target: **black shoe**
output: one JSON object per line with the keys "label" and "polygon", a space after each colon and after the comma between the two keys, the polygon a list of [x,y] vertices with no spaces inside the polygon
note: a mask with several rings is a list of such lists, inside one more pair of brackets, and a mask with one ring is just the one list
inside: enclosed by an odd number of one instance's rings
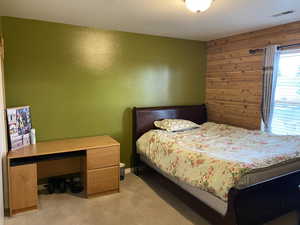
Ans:
{"label": "black shoe", "polygon": [[49,194],[53,194],[55,190],[54,184],[52,182],[48,182],[47,189],[47,190]]}
{"label": "black shoe", "polygon": [[65,180],[66,179],[59,179],[58,186],[59,193],[65,193],[66,192],[67,186]]}
{"label": "black shoe", "polygon": [[83,191],[83,187],[80,181],[81,180],[77,178],[73,178],[70,184],[70,189],[72,193],[79,193]]}

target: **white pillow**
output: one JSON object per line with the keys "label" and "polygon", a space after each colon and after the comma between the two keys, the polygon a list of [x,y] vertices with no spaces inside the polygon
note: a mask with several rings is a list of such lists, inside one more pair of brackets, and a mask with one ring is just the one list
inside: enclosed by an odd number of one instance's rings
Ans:
{"label": "white pillow", "polygon": [[197,128],[201,126],[193,122],[188,120],[178,119],[165,119],[160,121],[155,121],[154,124],[157,127],[164,130],[171,131],[180,131]]}

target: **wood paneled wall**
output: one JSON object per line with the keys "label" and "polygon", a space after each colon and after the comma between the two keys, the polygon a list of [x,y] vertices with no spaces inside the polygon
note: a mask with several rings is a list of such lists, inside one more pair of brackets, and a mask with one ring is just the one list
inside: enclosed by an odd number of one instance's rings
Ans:
{"label": "wood paneled wall", "polygon": [[210,121],[230,124],[251,129],[258,129],[260,126],[260,110],[262,87],[262,71],[264,56],[262,52],[254,55],[249,54],[249,49],[262,48],[268,45],[275,44],[287,44],[300,43],[300,21],[296,22],[261,30],[210,41],[207,44],[208,51],[206,81],[206,102],[208,109],[208,116]]}

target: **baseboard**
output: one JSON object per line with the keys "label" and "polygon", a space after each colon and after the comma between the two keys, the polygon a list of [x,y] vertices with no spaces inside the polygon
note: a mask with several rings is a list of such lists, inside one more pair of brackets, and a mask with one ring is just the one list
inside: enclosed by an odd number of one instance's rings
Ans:
{"label": "baseboard", "polygon": [[5,208],[4,211],[4,216],[9,217],[10,216],[10,212],[9,208]]}

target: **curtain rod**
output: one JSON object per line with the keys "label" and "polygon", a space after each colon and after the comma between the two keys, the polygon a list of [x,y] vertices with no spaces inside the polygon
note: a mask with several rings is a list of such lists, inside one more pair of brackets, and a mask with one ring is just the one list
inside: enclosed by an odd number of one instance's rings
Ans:
{"label": "curtain rod", "polygon": [[[299,46],[300,48],[300,43],[295,43],[297,44],[284,45],[278,46],[277,49],[280,50],[286,48],[295,47]],[[249,52],[251,54],[256,54],[258,52],[264,51],[265,48],[260,48],[256,49],[250,49]]]}

